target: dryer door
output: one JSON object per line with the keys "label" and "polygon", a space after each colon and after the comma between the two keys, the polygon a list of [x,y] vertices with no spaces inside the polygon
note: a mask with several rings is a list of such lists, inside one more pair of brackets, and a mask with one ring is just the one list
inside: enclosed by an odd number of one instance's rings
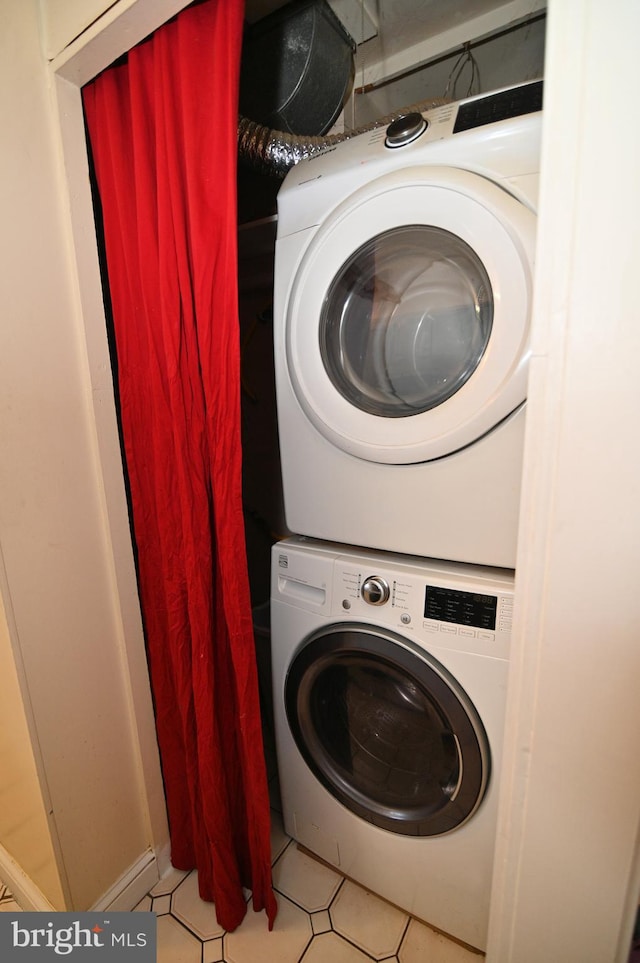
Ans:
{"label": "dryer door", "polygon": [[286,348],[289,376],[300,405],[318,430],[333,444],[364,459],[392,464],[413,463],[442,457],[469,445],[488,432],[525,401],[526,389],[535,215],[518,200],[489,180],[466,171],[443,168],[414,168],[382,177],[354,194],[332,214],[310,242],[290,291],[286,311]]}
{"label": "dryer door", "polygon": [[466,693],[434,658],[395,634],[363,625],[348,624],[315,633],[302,646],[291,663],[285,685],[285,700],[288,723],[299,750],[315,776],[336,799],[362,818],[386,830],[403,835],[430,836],[446,833],[465,823],[479,807],[489,782],[490,752],[484,727]]}

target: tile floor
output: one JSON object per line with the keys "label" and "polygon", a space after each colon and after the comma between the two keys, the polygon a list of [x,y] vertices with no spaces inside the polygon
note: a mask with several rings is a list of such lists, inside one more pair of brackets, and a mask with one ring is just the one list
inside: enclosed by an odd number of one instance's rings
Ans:
{"label": "tile floor", "polygon": [[14,899],[12,894],[6,885],[0,882],[0,911],[11,912],[15,912],[20,911],[20,908]]}
{"label": "tile floor", "polygon": [[[196,872],[186,873],[173,870],[161,880],[139,904],[134,911],[154,911],[158,918],[158,946],[157,963],[368,963],[372,960],[399,963],[480,963],[484,958],[437,933],[299,850],[295,842],[284,834],[279,812],[273,811],[272,842],[274,886],[278,903],[278,914],[272,933],[268,932],[265,913],[254,913],[250,906],[244,921],[236,931],[228,934],[218,926],[212,904],[199,899]],[[21,910],[6,887],[0,883],[0,911],[15,912]]]}
{"label": "tile floor", "polygon": [[[451,941],[305,854],[283,832],[280,813],[273,811],[272,841],[274,886],[278,903],[278,914],[272,933],[268,932],[265,913],[254,913],[250,906],[244,921],[235,932],[227,933],[218,926],[212,904],[199,899],[196,872],[186,873],[173,870],[160,881],[134,910],[156,912],[158,919],[158,944],[157,963],[368,963],[372,960],[399,963],[480,963],[485,958]],[[6,887],[0,882],[0,912],[16,912],[21,910]]]}
{"label": "tile floor", "polygon": [[[271,794],[273,883],[278,904],[278,913],[273,930],[269,934],[265,912],[255,913],[250,905],[243,923],[233,932],[226,932],[218,926],[212,904],[202,901],[198,895],[197,874],[171,870],[133,910],[153,911],[158,917],[158,944],[157,963],[368,963],[373,960],[388,963],[482,963],[484,956],[457,944],[379,898],[298,849],[297,844],[286,835],[283,829],[273,742],[267,729],[265,733],[265,752]],[[6,887],[0,882],[0,911],[15,912],[21,910]]]}
{"label": "tile floor", "polygon": [[278,915],[272,932],[268,933],[265,913],[256,913],[249,907],[245,920],[235,932],[227,933],[218,927],[212,905],[199,900],[196,871],[189,874],[174,871],[164,878],[135,909],[151,910],[158,914],[158,963],[326,963],[368,963],[372,960],[399,963],[480,963],[484,958],[437,933],[299,850],[295,842],[284,834],[279,813],[272,812],[273,881],[278,903]]}

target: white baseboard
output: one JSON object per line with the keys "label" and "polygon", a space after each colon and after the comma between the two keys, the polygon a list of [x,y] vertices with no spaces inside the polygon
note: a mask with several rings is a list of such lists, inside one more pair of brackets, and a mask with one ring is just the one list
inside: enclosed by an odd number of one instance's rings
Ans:
{"label": "white baseboard", "polygon": [[171,862],[171,846],[170,841],[167,841],[166,845],[161,846],[156,849],[156,854],[159,878],[161,879],[173,869]]}
{"label": "white baseboard", "polygon": [[24,872],[20,866],[4,847],[0,844],[0,878],[10,890],[15,900],[23,911],[42,912],[54,912],[55,908],[34,882]]}
{"label": "white baseboard", "polygon": [[[150,850],[142,854],[139,858],[109,889],[90,909],[97,911],[131,911],[155,885],[159,879],[158,861],[155,854]],[[0,845],[0,878],[10,890],[15,900],[23,911],[42,912],[53,912],[57,910],[33,881],[26,874],[5,848]]]}
{"label": "white baseboard", "polygon": [[149,849],[128,869],[90,909],[94,911],[131,911],[155,885],[159,879],[158,863],[155,854]]}

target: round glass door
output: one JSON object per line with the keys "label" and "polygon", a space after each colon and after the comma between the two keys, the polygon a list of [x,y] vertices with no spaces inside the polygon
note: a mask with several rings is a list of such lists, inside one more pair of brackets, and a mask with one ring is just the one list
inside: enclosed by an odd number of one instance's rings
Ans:
{"label": "round glass door", "polygon": [[529,349],[528,340],[536,217],[523,203],[483,177],[463,170],[428,167],[403,169],[374,180],[349,196],[311,234],[286,291],[277,288],[280,303],[276,328],[277,350],[283,350],[289,382],[304,414],[326,440],[351,455],[382,464],[412,464],[441,458],[476,442],[514,412],[526,399]]}
{"label": "round glass door", "polygon": [[316,633],[306,642],[292,662],[285,685],[286,710],[291,731],[304,760],[327,790],[354,813],[381,828],[403,835],[428,836],[449,832],[467,821],[480,805],[488,784],[490,761],[489,748],[484,728],[468,696],[437,661],[398,636],[364,626],[336,626],[330,631]]}
{"label": "round glass door", "polygon": [[450,232],[424,225],[413,225],[384,232],[360,247],[339,270],[325,298],[320,317],[320,347],[324,365],[330,380],[344,398],[359,409],[375,416],[397,418],[424,412],[448,400],[474,373],[488,345],[493,319],[493,301],[490,281],[482,262],[468,244]]}

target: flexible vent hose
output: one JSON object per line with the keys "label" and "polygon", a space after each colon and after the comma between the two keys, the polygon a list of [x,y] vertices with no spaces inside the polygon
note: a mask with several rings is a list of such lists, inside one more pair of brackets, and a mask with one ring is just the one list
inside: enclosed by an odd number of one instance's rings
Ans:
{"label": "flexible vent hose", "polygon": [[239,156],[242,161],[261,173],[282,179],[291,167],[303,160],[362,133],[384,126],[401,117],[414,112],[423,113],[447,102],[441,99],[434,98],[395,111],[379,119],[359,127],[339,133],[322,136],[297,135],[271,129],[240,116],[238,126],[238,142]]}

